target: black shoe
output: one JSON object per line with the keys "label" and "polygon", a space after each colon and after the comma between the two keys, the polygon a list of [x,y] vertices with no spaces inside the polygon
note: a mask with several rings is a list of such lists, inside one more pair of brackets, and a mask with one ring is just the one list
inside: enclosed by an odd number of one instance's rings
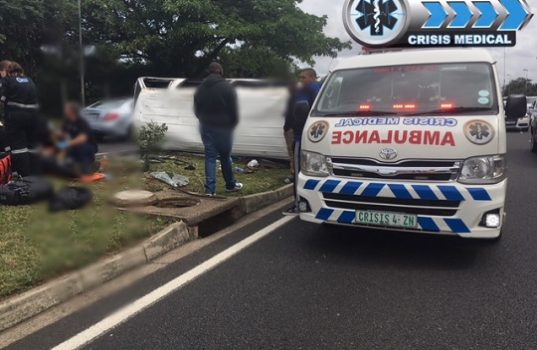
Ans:
{"label": "black shoe", "polygon": [[285,216],[296,216],[300,215],[300,211],[299,210],[296,206],[297,205],[293,205],[293,206],[281,213]]}

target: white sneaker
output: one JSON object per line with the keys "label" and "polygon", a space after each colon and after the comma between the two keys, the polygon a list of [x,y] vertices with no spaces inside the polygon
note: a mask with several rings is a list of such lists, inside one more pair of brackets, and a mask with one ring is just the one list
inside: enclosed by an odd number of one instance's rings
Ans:
{"label": "white sneaker", "polygon": [[232,189],[226,189],[226,192],[231,193],[237,192],[241,191],[244,187],[245,186],[241,183],[238,182],[234,185],[236,186]]}

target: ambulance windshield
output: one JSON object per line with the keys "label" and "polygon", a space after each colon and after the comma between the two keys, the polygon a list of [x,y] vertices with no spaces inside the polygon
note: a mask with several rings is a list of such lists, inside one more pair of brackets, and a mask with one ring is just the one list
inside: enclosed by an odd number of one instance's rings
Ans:
{"label": "ambulance windshield", "polygon": [[432,64],[356,69],[338,71],[331,75],[313,112],[312,116],[371,115],[494,115],[498,113],[498,102],[492,66],[486,63],[458,63],[456,64]]}

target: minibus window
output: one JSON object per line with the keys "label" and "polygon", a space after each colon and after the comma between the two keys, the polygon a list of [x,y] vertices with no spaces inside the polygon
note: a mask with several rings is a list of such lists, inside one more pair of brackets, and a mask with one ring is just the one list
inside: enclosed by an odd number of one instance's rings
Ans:
{"label": "minibus window", "polygon": [[343,70],[334,72],[326,83],[316,108],[311,112],[315,116],[366,115],[494,115],[499,112],[498,101],[492,66],[486,63],[459,63],[455,64],[430,64]]}

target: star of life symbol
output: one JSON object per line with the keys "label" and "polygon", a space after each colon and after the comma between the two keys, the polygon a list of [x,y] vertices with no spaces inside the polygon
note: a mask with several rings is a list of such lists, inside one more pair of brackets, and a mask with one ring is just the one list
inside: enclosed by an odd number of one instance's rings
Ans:
{"label": "star of life symbol", "polygon": [[488,144],[493,139],[495,134],[494,130],[490,124],[484,121],[472,121],[465,125],[465,133],[468,140],[475,144],[482,145]]}
{"label": "star of life symbol", "polygon": [[490,136],[489,127],[485,125],[480,123],[476,123],[476,124],[470,126],[470,134],[476,138],[477,140],[481,140],[486,139]]}
{"label": "star of life symbol", "polygon": [[407,24],[407,6],[405,0],[346,0],[344,11],[344,24],[347,31],[350,35],[362,45],[374,47],[388,45],[398,40],[405,31]]}
{"label": "star of life symbol", "polygon": [[310,128],[308,133],[308,137],[310,141],[315,143],[319,142],[324,138],[328,131],[329,126],[327,122],[321,121],[313,124]]}
{"label": "star of life symbol", "polygon": [[356,10],[364,15],[356,19],[358,25],[363,30],[369,27],[372,36],[380,36],[384,35],[384,29],[385,27],[393,30],[398,19],[392,15],[398,9],[393,0],[372,0],[369,2],[365,0],[361,0],[358,4]]}

